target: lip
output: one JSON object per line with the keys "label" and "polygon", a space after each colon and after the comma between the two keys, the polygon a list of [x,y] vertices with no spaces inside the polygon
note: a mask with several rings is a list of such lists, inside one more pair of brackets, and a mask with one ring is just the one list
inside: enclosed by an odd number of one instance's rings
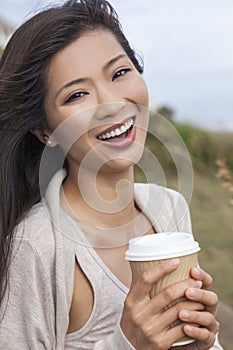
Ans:
{"label": "lip", "polygon": [[135,139],[136,133],[135,118],[136,120],[135,116],[125,119],[123,122],[115,124],[108,128],[103,131],[102,133],[98,134],[99,135],[109,132],[110,132],[122,126],[126,123],[130,121],[130,119],[134,119],[134,123],[130,131],[126,137],[124,138],[119,138],[119,140],[114,139],[112,142],[110,138],[107,142],[107,140],[99,140],[97,137],[98,142],[99,142],[109,147],[119,149],[128,147],[132,144]]}

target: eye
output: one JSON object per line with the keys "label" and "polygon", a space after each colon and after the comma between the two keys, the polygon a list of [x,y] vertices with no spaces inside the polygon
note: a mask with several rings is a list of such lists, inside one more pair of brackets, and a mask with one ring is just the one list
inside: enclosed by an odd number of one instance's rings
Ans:
{"label": "eye", "polygon": [[113,81],[117,78],[118,78],[125,75],[126,74],[132,70],[129,68],[123,68],[125,69],[121,69],[114,74],[112,80]]}
{"label": "eye", "polygon": [[88,95],[90,94],[88,92],[80,91],[78,92],[76,92],[71,95],[65,102],[65,104],[70,103],[77,100],[80,100],[83,96]]}

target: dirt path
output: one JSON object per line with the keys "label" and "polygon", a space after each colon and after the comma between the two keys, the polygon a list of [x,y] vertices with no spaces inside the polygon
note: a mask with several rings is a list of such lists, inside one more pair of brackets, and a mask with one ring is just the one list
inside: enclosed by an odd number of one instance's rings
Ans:
{"label": "dirt path", "polygon": [[218,322],[219,320],[221,326],[220,331],[220,341],[225,350],[232,350],[233,348],[233,308],[225,304],[221,303],[220,302],[218,309]]}

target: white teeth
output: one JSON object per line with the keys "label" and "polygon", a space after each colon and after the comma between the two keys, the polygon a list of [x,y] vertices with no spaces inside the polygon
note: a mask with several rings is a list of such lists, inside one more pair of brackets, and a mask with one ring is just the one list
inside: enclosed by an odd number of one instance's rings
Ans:
{"label": "white teeth", "polygon": [[116,136],[119,136],[121,133],[120,129],[118,128],[115,130]]}
{"label": "white teeth", "polygon": [[116,129],[101,135],[97,136],[98,139],[101,140],[109,139],[120,135],[124,133],[131,128],[131,127],[134,123],[134,119],[132,117],[131,119],[119,128],[116,128]]}
{"label": "white teeth", "polygon": [[126,126],[124,124],[122,127],[121,125],[120,131],[123,133],[125,133],[127,130]]}

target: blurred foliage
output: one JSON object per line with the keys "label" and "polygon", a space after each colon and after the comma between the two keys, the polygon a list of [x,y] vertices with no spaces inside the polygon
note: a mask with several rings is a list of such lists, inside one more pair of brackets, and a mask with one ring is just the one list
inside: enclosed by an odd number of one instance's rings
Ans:
{"label": "blurred foliage", "polygon": [[[229,171],[233,172],[233,159],[232,155],[233,147],[233,133],[220,133],[207,131],[201,128],[185,123],[176,122],[174,119],[174,114],[170,108],[163,107],[157,110],[160,111],[165,111],[164,119],[156,112],[150,112],[150,120],[146,142],[146,149],[150,151],[155,157],[159,163],[166,177],[178,175],[176,165],[170,151],[173,147],[173,140],[175,133],[179,139],[179,143],[183,141],[190,156],[194,170],[200,174],[213,176],[217,176],[219,169],[216,161],[219,159],[224,159],[226,165],[229,169]],[[135,167],[135,176],[136,182],[145,182],[147,181],[145,176],[140,168],[140,162],[138,166]],[[153,171],[151,167],[151,172]],[[221,184],[219,180],[219,185]]]}
{"label": "blurred foliage", "polygon": [[173,109],[167,106],[162,106],[157,109],[157,113],[161,114],[162,116],[171,121],[174,120],[174,114],[175,114]]}
{"label": "blurred foliage", "polygon": [[[173,160],[166,146],[172,138],[177,130],[187,148],[192,160],[194,175],[194,188],[190,205],[194,235],[199,242],[202,248],[200,255],[200,265],[214,277],[214,283],[213,287],[219,295],[220,299],[229,305],[233,306],[233,262],[232,258],[233,242],[232,207],[232,185],[231,176],[233,173],[233,159],[232,155],[233,147],[233,133],[224,133],[210,132],[188,124],[175,122],[174,118],[156,118],[155,112],[151,112],[149,129],[157,130],[156,136],[149,132],[146,141],[146,147],[154,154],[161,166],[166,178],[167,186],[176,190],[178,189],[177,182],[177,171]],[[145,181],[141,170],[135,167],[135,176],[136,182]],[[149,166],[153,167],[153,158]],[[171,150],[172,142],[169,149]]]}
{"label": "blurred foliage", "polygon": [[[165,111],[164,117],[172,124],[180,135],[186,146],[192,159],[193,165],[195,169],[201,172],[207,169],[217,172],[216,159],[222,158],[226,159],[226,163],[231,170],[233,170],[233,159],[232,155],[233,147],[233,133],[222,133],[210,132],[192,125],[184,123],[179,123],[173,120],[173,113],[170,108],[163,107],[157,110],[161,113],[161,112]],[[170,170],[175,169],[172,158],[159,139],[148,133],[146,144],[147,147],[154,153],[161,163],[161,165],[166,165]],[[154,120],[154,113],[151,111],[150,123],[157,123]]]}

